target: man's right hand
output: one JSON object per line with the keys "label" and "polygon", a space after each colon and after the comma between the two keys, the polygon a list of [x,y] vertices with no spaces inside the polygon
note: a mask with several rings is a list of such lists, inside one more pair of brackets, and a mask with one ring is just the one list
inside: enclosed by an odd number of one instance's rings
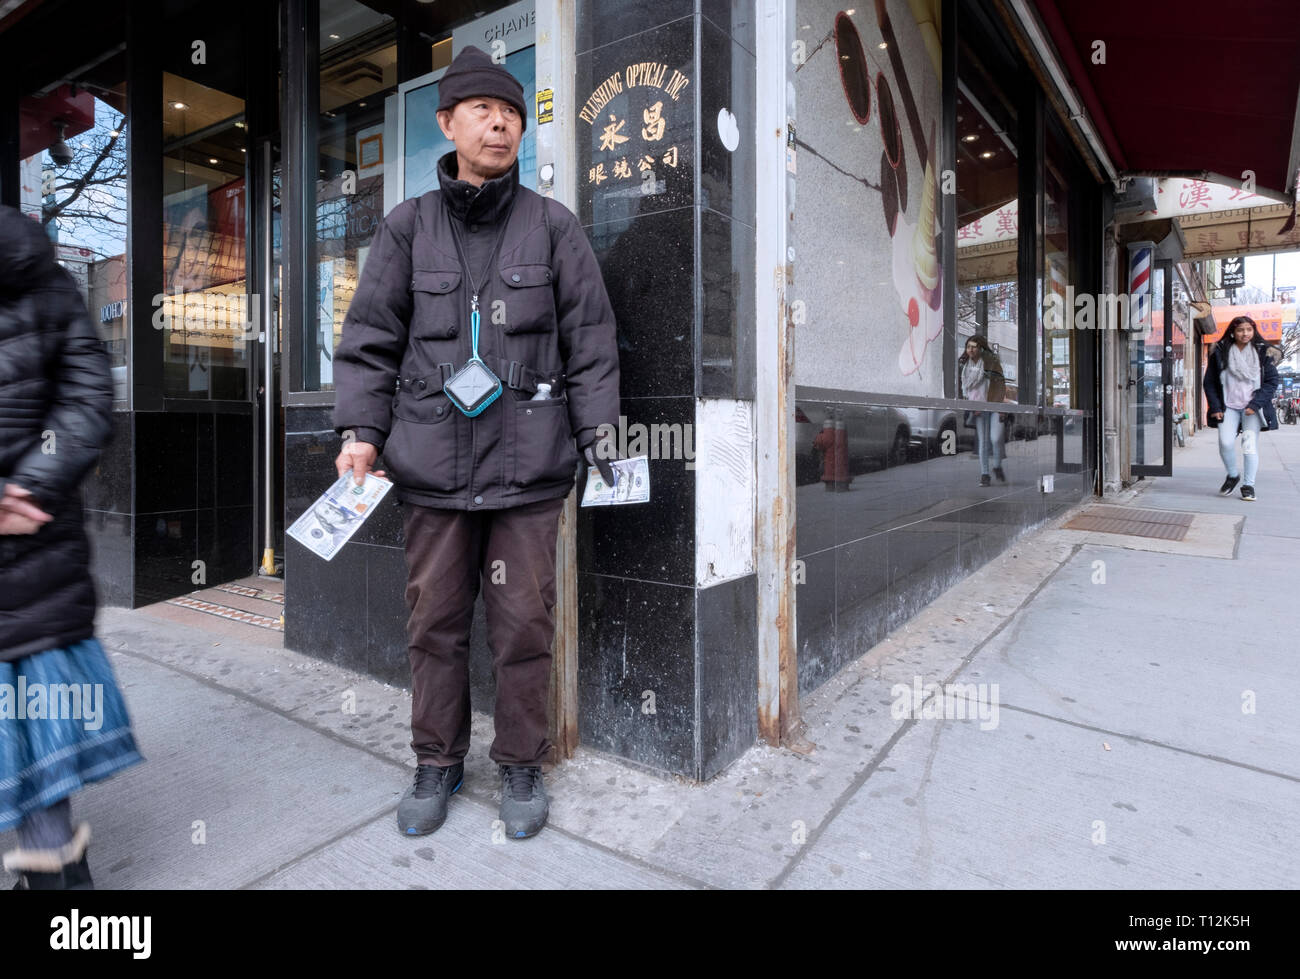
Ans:
{"label": "man's right hand", "polygon": [[1216,420],[1221,421],[1223,420],[1224,416],[1223,412],[1217,412],[1212,414]]}
{"label": "man's right hand", "polygon": [[[353,472],[355,482],[359,485],[364,483],[366,474],[374,464],[378,455],[378,449],[374,444],[358,441],[350,441],[344,445],[336,461],[336,470],[339,477],[349,470]],[[374,475],[380,477],[385,475],[384,471],[375,471]]]}

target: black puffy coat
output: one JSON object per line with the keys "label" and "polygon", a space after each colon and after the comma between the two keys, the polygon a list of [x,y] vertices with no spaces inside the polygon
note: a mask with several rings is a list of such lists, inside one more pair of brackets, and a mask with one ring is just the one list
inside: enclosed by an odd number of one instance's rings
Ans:
{"label": "black puffy coat", "polygon": [[[1278,429],[1277,415],[1272,402],[1279,380],[1276,362],[1281,358],[1281,351],[1256,335],[1251,343],[1260,360],[1261,374],[1261,385],[1255,392],[1248,406],[1261,415],[1261,431]],[[1224,411],[1224,378],[1228,368],[1229,349],[1233,342],[1232,337],[1226,333],[1211,349],[1203,383],[1207,407],[1207,427],[1217,428],[1220,421],[1213,416]]]}
{"label": "black puffy coat", "polygon": [[[514,507],[567,494],[573,485],[579,449],[595,441],[599,426],[618,427],[619,370],[614,317],[595,256],[576,217],[562,205],[518,185],[518,168],[477,188],[456,178],[454,150],[439,161],[440,189],[396,205],[377,232],[343,326],[342,339],[335,354],[335,429],[377,446],[398,498],[433,507],[468,510]],[[463,367],[471,355],[470,286],[463,272],[451,226],[455,221],[474,278],[482,277],[494,242],[504,227],[499,250],[481,284],[479,355],[507,388],[482,414],[469,418],[454,407],[441,387],[453,370]],[[551,384],[551,398],[529,401],[542,381]]]}
{"label": "black puffy coat", "polygon": [[94,465],[111,432],[112,382],[108,355],[71,276],[55,263],[51,244],[40,224],[7,207],[0,207],[0,493],[8,481],[32,492],[36,503],[54,518],[31,535],[0,535],[0,661],[9,661],[92,637],[97,596],[89,569],[89,548],[83,525],[80,483]]}

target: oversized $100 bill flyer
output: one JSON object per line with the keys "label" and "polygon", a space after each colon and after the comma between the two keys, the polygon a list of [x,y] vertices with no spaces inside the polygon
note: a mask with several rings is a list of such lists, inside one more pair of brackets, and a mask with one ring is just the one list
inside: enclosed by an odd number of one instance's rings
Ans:
{"label": "oversized $100 bill flyer", "polygon": [[356,484],[351,469],[325,491],[289,528],[288,534],[327,561],[331,560],[371,514],[392,487],[389,480],[367,473],[363,484]]}
{"label": "oversized $100 bill flyer", "polygon": [[608,486],[595,466],[588,466],[588,476],[581,506],[617,505],[648,502],[650,495],[650,485],[647,456],[621,460],[610,460],[615,477],[615,485]]}

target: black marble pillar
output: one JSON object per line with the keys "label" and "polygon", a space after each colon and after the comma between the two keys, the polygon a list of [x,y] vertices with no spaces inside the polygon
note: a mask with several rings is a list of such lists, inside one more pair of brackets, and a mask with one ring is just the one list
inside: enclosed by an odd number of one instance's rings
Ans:
{"label": "black marble pillar", "polygon": [[83,485],[87,530],[92,546],[92,564],[101,604],[138,607],[253,574],[257,563],[252,447],[252,414],[250,409],[226,412],[171,410],[160,412],[114,411],[112,440]]}
{"label": "black marble pillar", "polygon": [[98,463],[82,484],[85,526],[91,549],[91,566],[100,605],[134,606],[135,513],[132,472],[134,457],[134,414],[128,411],[114,411],[110,441],[101,453]]}
{"label": "black marble pillar", "polygon": [[[692,431],[701,398],[748,402],[754,398],[754,30],[751,3],[722,0],[580,0],[577,6],[577,61],[573,111],[577,114],[578,214],[597,254],[618,322],[624,445],[634,455],[636,431]],[[580,511],[578,526],[579,608],[579,732],[582,743],[654,768],[698,779],[710,778],[753,743],[757,734],[756,583],[752,569],[701,588],[697,568],[697,470],[685,451],[669,451],[664,439],[650,444],[652,499],[647,504]]]}
{"label": "black marble pillar", "polygon": [[114,411],[112,439],[83,485],[87,532],[92,545],[92,567],[101,604],[136,608],[254,573],[256,565],[254,485],[252,478],[252,408],[228,412],[173,410],[158,412]]}

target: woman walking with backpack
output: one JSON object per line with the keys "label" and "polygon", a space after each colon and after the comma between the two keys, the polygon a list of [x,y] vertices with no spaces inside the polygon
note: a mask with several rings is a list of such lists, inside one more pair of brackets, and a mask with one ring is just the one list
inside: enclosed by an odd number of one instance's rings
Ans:
{"label": "woman walking with backpack", "polygon": [[1277,430],[1278,424],[1272,401],[1278,382],[1278,374],[1270,345],[1259,335],[1255,322],[1248,316],[1238,316],[1232,320],[1210,354],[1203,385],[1208,406],[1207,425],[1218,429],[1220,453],[1227,475],[1219,491],[1220,495],[1229,496],[1243,476],[1237,465],[1236,436],[1241,433],[1244,477],[1240,490],[1243,501],[1255,502],[1258,465],[1257,435],[1262,431]]}
{"label": "woman walking with backpack", "polygon": [[90,826],[72,826],[69,796],[80,788],[141,760],[112,670],[94,634],[96,599],[79,489],[110,433],[112,382],[107,354],[70,275],[55,263],[52,246],[41,225],[9,207],[0,207],[0,831],[18,828],[18,847],[3,855],[4,869],[19,874],[17,889],[88,889],[92,886],[86,856]]}

